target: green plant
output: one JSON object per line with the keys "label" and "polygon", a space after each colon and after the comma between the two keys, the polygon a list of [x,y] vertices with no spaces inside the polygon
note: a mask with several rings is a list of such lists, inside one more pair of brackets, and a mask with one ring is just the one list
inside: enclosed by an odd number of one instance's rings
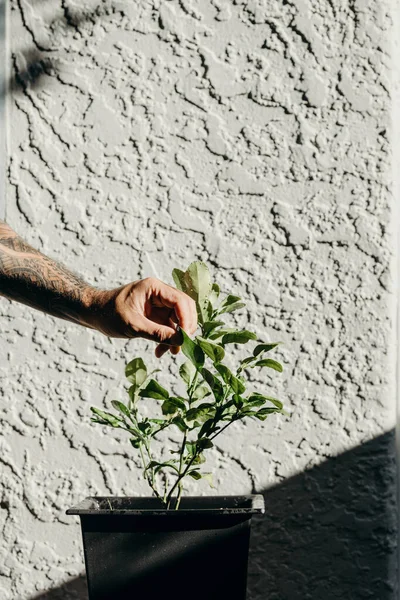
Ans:
{"label": "green plant", "polygon": [[[116,412],[112,414],[91,406],[93,422],[124,430],[130,435],[130,444],[140,452],[145,477],[156,496],[169,508],[174,504],[178,510],[183,488],[183,479],[189,477],[196,479],[207,478],[212,486],[211,474],[202,472],[201,465],[205,462],[204,451],[213,446],[213,440],[235,422],[247,418],[254,418],[263,421],[272,413],[281,413],[287,415],[280,400],[257,392],[246,393],[246,370],[257,368],[268,368],[282,373],[282,364],[264,356],[281,342],[258,343],[250,356],[242,359],[234,372],[223,362],[227,347],[233,344],[245,344],[258,338],[254,332],[227,327],[221,317],[245,306],[239,297],[228,295],[221,300],[219,286],[211,281],[209,270],[203,262],[193,262],[185,272],[174,269],[173,278],[177,288],[191,296],[196,302],[201,335],[192,340],[182,329],[183,338],[182,351],[187,359],[179,368],[179,374],[186,388],[185,395],[173,395],[152,377],[155,371],[149,373],[142,359],[137,357],[126,365],[125,374],[130,384],[127,403],[115,400],[111,402]],[[170,427],[177,427],[182,435],[178,449],[171,450],[169,460],[157,461],[152,455],[151,442],[160,432]],[[143,397],[159,400],[162,414],[157,418],[140,417],[139,412],[140,401]],[[163,492],[159,491],[160,480],[163,480]],[[174,479],[169,483],[171,474]]]}

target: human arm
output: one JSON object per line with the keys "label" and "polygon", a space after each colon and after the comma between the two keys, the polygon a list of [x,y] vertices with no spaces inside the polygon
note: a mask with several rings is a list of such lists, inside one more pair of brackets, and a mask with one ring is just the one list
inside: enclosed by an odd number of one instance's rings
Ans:
{"label": "human arm", "polygon": [[97,330],[110,337],[128,338],[141,337],[158,342],[156,354],[159,358],[169,347],[173,353],[178,353],[181,340],[181,333],[175,329],[177,323],[186,331],[193,334],[197,326],[197,317],[195,304],[189,296],[155,278],[148,278],[132,282],[113,290],[101,290],[91,286],[60,263],[51,259],[32,247],[5,223],[0,220],[0,294],[8,298],[57,317]]}

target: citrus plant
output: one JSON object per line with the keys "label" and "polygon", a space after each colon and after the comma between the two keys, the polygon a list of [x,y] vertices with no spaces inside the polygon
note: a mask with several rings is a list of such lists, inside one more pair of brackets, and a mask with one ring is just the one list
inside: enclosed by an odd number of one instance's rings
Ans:
{"label": "citrus plant", "polygon": [[[245,306],[239,297],[230,295],[220,298],[220,287],[212,282],[208,268],[203,262],[193,262],[185,272],[175,269],[172,274],[176,287],[195,300],[201,334],[192,339],[182,329],[183,341],[181,349],[187,360],[180,366],[179,373],[186,391],[181,395],[173,395],[152,376],[156,371],[149,372],[142,358],[135,358],[126,365],[125,374],[129,382],[127,403],[112,400],[113,414],[91,406],[93,414],[92,421],[99,424],[121,429],[129,434],[131,445],[140,452],[144,475],[154,493],[168,508],[179,508],[183,487],[183,480],[187,477],[197,480],[207,478],[212,486],[211,473],[203,472],[201,465],[205,462],[204,452],[213,447],[213,440],[236,421],[253,418],[263,421],[274,412],[287,415],[280,400],[258,392],[246,392],[246,371],[256,368],[267,368],[282,373],[282,364],[265,356],[281,342],[257,343],[250,355],[239,362],[234,372],[223,362],[227,351],[233,344],[246,344],[257,339],[256,334],[250,331],[228,327],[222,317]],[[150,442],[162,431],[170,427],[177,427],[182,434],[178,448],[171,450],[168,460],[155,460]],[[150,398],[159,401],[160,414],[155,418],[140,417],[140,400]],[[161,481],[164,488],[160,492]]]}

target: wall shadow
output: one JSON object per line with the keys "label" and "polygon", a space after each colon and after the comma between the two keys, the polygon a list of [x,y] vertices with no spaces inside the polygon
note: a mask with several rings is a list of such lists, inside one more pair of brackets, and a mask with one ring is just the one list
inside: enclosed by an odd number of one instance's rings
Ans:
{"label": "wall shadow", "polygon": [[[253,519],[248,576],[248,600],[393,600],[397,599],[397,527],[395,434],[394,429],[337,457],[328,458],[325,462],[264,491],[266,515]],[[86,579],[82,576],[62,586],[36,596],[33,600],[87,600]]]}
{"label": "wall shadow", "polygon": [[85,575],[82,575],[60,586],[49,590],[31,598],[31,600],[88,600],[87,585]]}
{"label": "wall shadow", "polygon": [[378,437],[337,457],[327,459],[324,463],[287,480],[275,487],[264,491],[266,510],[264,518],[253,519],[248,585],[250,600],[354,600],[358,599],[397,600],[397,523],[395,430]]}

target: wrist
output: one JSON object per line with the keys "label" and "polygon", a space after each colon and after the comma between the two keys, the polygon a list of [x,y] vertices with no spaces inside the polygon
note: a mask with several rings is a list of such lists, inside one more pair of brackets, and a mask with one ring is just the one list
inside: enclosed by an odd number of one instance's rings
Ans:
{"label": "wrist", "polygon": [[104,290],[92,287],[89,287],[84,296],[84,305],[86,326],[95,329],[107,336],[112,337],[125,337],[118,334],[124,327],[117,307],[118,303],[117,299],[121,291],[125,286],[119,288],[110,290]]}

